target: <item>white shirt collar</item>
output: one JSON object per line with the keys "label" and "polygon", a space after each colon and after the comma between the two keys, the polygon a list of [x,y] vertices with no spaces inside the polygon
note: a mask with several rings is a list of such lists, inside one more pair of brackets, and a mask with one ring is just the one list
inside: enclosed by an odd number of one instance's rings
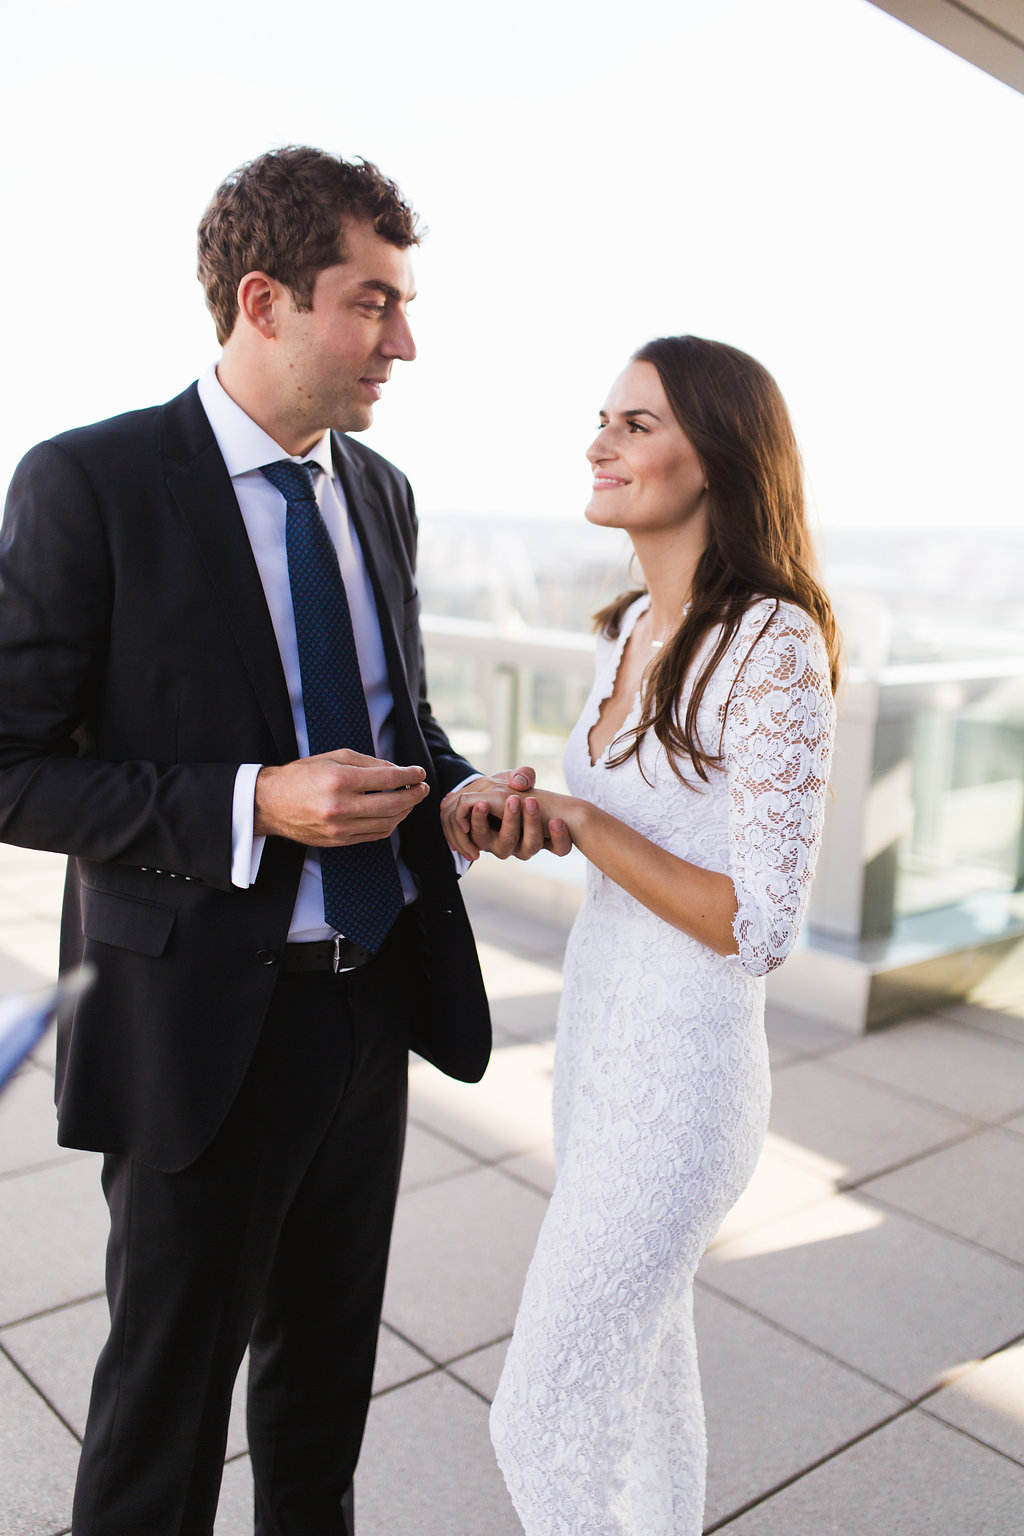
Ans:
{"label": "white shirt collar", "polygon": [[233,478],[258,470],[263,466],[286,458],[296,462],[315,462],[332,478],[334,473],[330,432],[326,431],[310,452],[301,457],[288,453],[254,422],[226,392],[217,377],[215,364],[198,379],[198,393],[229,474]]}

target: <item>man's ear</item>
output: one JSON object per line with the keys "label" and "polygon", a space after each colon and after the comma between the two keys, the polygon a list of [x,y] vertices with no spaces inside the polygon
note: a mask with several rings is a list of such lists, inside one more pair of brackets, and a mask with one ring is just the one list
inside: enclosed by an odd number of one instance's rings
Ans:
{"label": "man's ear", "polygon": [[275,336],[277,328],[276,305],[286,297],[283,286],[261,270],[245,274],[237,289],[238,321],[250,325],[264,338],[271,339]]}

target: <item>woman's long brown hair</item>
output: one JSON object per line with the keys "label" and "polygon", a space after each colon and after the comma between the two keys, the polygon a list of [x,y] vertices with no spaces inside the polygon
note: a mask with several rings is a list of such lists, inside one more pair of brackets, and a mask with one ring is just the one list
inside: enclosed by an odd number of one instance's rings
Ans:
{"label": "woman's long brown hair", "polygon": [[[839,636],[829,599],[814,575],[814,558],[806,521],[801,460],[786,405],[773,378],[754,358],[728,345],[692,336],[654,339],[634,354],[634,360],[654,365],[676,419],[699,456],[708,484],[709,540],[695,571],[688,612],[679,621],[649,671],[638,725],[621,737],[625,744],[608,761],[612,768],[638,755],[646,733],[652,728],[678,778],[684,777],[680,762],[688,757],[700,779],[707,781],[709,768],[721,766],[721,735],[717,752],[708,751],[698,738],[697,715],[710,678],[728,650],[745,612],[759,599],[776,599],[776,606],[762,630],[770,624],[781,600],[802,608],[820,629],[826,646],[833,692],[839,675]],[[626,610],[646,589],[626,590],[595,616],[595,626],[611,639],[618,637]],[[694,682],[684,714],[680,713],[683,685],[708,634],[720,628],[719,638]]]}

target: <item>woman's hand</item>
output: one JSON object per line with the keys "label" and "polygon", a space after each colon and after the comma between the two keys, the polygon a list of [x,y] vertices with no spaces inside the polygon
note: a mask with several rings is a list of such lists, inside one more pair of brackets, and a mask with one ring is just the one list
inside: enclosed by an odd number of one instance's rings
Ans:
{"label": "woman's hand", "polygon": [[545,791],[522,794],[516,787],[517,774],[482,777],[447,796],[441,806],[442,826],[450,846],[471,861],[475,861],[483,849],[502,859],[512,856],[526,860],[544,848],[559,856],[567,855],[572,845],[572,838],[564,816],[564,808],[574,804],[569,797]]}

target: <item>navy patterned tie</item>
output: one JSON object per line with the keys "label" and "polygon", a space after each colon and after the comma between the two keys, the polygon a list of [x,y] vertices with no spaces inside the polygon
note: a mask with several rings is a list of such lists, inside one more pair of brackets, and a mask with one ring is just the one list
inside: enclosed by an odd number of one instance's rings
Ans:
{"label": "navy patterned tie", "polygon": [[[316,502],[314,484],[315,464],[280,461],[260,470],[286,500],[286,551],[300,665],[303,705],[311,756],[345,747],[372,757],[376,755],[359,666],[348,602],[335,549]],[[405,902],[390,839],[320,849],[326,924],[373,954],[378,950]]]}

